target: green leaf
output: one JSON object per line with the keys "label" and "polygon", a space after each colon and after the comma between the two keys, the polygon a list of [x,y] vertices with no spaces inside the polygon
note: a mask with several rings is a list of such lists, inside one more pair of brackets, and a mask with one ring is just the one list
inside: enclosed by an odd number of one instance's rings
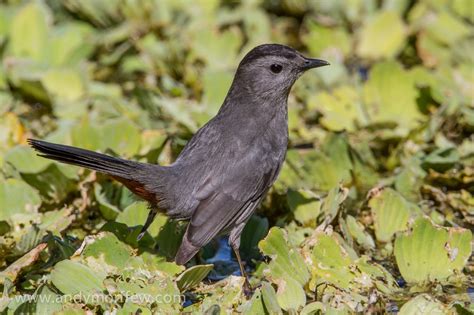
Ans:
{"label": "green leaf", "polygon": [[[121,212],[119,214],[116,219],[116,222],[125,223],[128,227],[140,226],[144,225],[150,211],[149,206],[147,202],[135,202],[131,204]],[[165,216],[158,214],[150,226],[147,231],[151,236],[156,237],[159,233],[162,227],[163,227],[167,220]]]}
{"label": "green leaf", "polygon": [[451,5],[453,10],[456,14],[460,15],[468,19],[472,24],[474,21],[474,12],[472,9],[472,4],[470,0],[453,0]]}
{"label": "green leaf", "polygon": [[399,313],[401,315],[442,315],[447,314],[445,315],[453,314],[449,309],[437,300],[427,294],[420,294],[413,298],[402,306]]}
{"label": "green leaf", "polygon": [[118,279],[115,283],[119,292],[122,296],[134,298],[135,303],[142,305],[148,305],[155,304],[160,312],[167,314],[173,314],[177,313],[181,305],[181,296],[175,282],[168,277],[159,276],[149,277],[139,273],[144,272],[137,267],[135,270],[128,270],[131,274],[122,276],[126,279]]}
{"label": "green leaf", "polygon": [[65,23],[55,26],[51,34],[48,52],[49,59],[51,64],[57,66],[74,66],[88,57],[94,48],[91,39],[92,34],[92,29],[89,25],[84,23],[71,22],[69,23]]}
{"label": "green leaf", "polygon": [[312,268],[313,275],[324,280],[334,284],[342,288],[349,288],[351,283],[355,277],[354,273],[350,269],[353,260],[348,252],[339,244],[337,239],[328,235],[322,234],[318,234],[316,238],[313,250],[311,256],[313,261]]}
{"label": "green leaf", "polygon": [[45,170],[52,162],[50,160],[37,156],[37,154],[31,147],[27,146],[16,146],[8,151],[5,156],[5,162],[9,163],[15,167],[19,172],[24,173],[38,173]]}
{"label": "green leaf", "polygon": [[371,210],[374,221],[375,234],[378,241],[383,242],[390,242],[393,236],[397,232],[406,230],[408,227],[408,223],[411,213],[409,204],[401,195],[392,189],[386,188],[381,192],[372,197],[369,201],[369,206]]}
{"label": "green leaf", "polygon": [[21,58],[17,60],[7,68],[8,72],[7,73],[9,81],[14,87],[16,87],[21,94],[27,97],[49,106],[51,104],[51,100],[46,90],[41,82],[41,79],[44,73],[45,66],[37,63],[33,63],[28,59]]}
{"label": "green leaf", "polygon": [[387,10],[378,12],[371,17],[367,19],[362,28],[360,35],[360,40],[357,49],[357,53],[362,57],[374,59],[394,57],[398,53],[403,46],[406,34],[405,27],[401,18],[397,12]]}
{"label": "green leaf", "polygon": [[349,183],[352,178],[351,174],[352,164],[348,153],[349,148],[345,134],[331,134],[326,137],[320,150],[313,150],[303,153],[296,151],[289,150],[284,167],[280,176],[285,185],[290,186],[294,189],[297,188],[302,188],[328,191],[341,183]]}
{"label": "green leaf", "polygon": [[90,120],[88,116],[84,116],[82,120],[72,128],[71,134],[72,140],[73,145],[81,148],[91,150],[93,151],[102,149],[102,142],[101,138],[102,136],[101,132],[100,127],[94,124],[91,124]]}
{"label": "green leaf", "polygon": [[54,292],[47,286],[43,286],[39,291],[38,294],[35,311],[39,314],[51,314],[56,312],[62,310],[62,303],[59,298],[60,296]]}
{"label": "green leaf", "polygon": [[303,315],[315,315],[321,313],[325,310],[325,307],[323,303],[321,302],[313,302],[308,304],[302,309],[302,310],[300,314]]}
{"label": "green leaf", "polygon": [[[430,36],[425,32],[420,32],[417,38],[417,45],[419,52],[419,56],[422,60],[424,65],[427,67],[435,67],[441,65],[441,64],[450,62],[452,56],[449,48],[441,43]],[[432,91],[435,93],[438,91]]]}
{"label": "green leaf", "polygon": [[374,249],[375,247],[375,243],[371,235],[366,232],[363,225],[359,222],[352,216],[348,215],[346,219],[347,226],[350,234],[351,234],[351,236],[355,238],[356,242],[366,249]]}
{"label": "green leaf", "polygon": [[0,179],[0,221],[7,220],[12,220],[14,215],[35,212],[41,203],[40,197],[37,191],[21,180],[13,179],[8,179],[4,180]]}
{"label": "green leaf", "polygon": [[101,139],[102,143],[101,147],[104,149],[110,149],[119,154],[125,156],[132,156],[136,154],[140,147],[141,136],[138,128],[131,120],[124,118],[107,121],[102,127],[102,132]]}
{"label": "green leaf", "polygon": [[244,228],[242,232],[241,239],[241,244],[239,249],[242,256],[249,260],[253,259],[257,259],[261,256],[260,252],[258,248],[258,243],[267,235],[269,227],[268,219],[264,217],[253,215],[248,221]]}
{"label": "green leaf", "polygon": [[345,29],[341,27],[334,28],[322,26],[315,23],[311,21],[308,28],[308,33],[303,36],[302,40],[308,48],[309,51],[312,56],[319,56],[324,55],[326,51],[331,50],[335,50],[339,53],[345,56],[350,53],[351,49],[351,39],[349,35]]}
{"label": "green leaf", "polygon": [[290,245],[287,240],[285,231],[283,229],[276,227],[270,228],[270,230],[266,238],[259,243],[259,247],[263,254],[271,257],[273,259],[268,266],[267,270],[272,279],[283,279],[294,278],[300,285],[304,285],[309,279],[309,273],[306,264],[297,249]]}
{"label": "green leaf", "polygon": [[153,314],[149,308],[132,303],[127,301],[124,304],[116,313],[118,315],[141,314],[142,315],[151,315]]}
{"label": "green leaf", "polygon": [[204,88],[203,103],[206,104],[206,109],[209,114],[213,116],[217,113],[220,107],[224,100],[228,90],[232,82],[233,77],[233,73],[227,70],[207,70],[202,77]]}
{"label": "green leaf", "polygon": [[[266,281],[262,283],[261,287],[261,291],[263,302],[268,313],[273,314],[282,314],[282,313],[276,293],[274,289],[270,283]],[[287,297],[283,297],[281,298],[285,298]]]}
{"label": "green leaf", "polygon": [[94,193],[95,197],[99,204],[99,208],[104,217],[109,220],[116,219],[116,217],[122,213],[121,209],[123,209],[127,207],[136,201],[136,197],[124,186],[117,182],[114,181],[110,182],[94,183]]}
{"label": "green leaf", "polygon": [[38,190],[42,195],[52,199],[56,201],[60,201],[66,197],[68,193],[77,189],[72,177],[70,174],[64,174],[67,172],[63,167],[56,163],[51,163],[46,169],[38,173],[34,174],[23,174],[24,180],[30,185]]}
{"label": "green leaf", "polygon": [[22,7],[13,20],[10,30],[10,36],[9,49],[12,54],[17,57],[29,57],[36,61],[43,61],[47,54],[48,41],[49,23],[49,13],[46,6],[45,6],[39,1],[34,1]]}
{"label": "green leaf", "polygon": [[399,235],[396,239],[394,249],[396,261],[399,269],[404,279],[409,283],[416,283],[423,285],[429,282],[436,281],[449,282],[449,277],[460,272],[465,265],[471,253],[471,247],[472,233],[468,230],[460,228],[445,228],[434,226],[427,218],[419,218],[415,222],[411,230],[403,235]]}
{"label": "green leaf", "polygon": [[39,226],[41,230],[46,231],[50,231],[55,235],[59,236],[61,232],[67,228],[72,222],[74,218],[72,214],[72,208],[62,208],[64,209],[50,211],[43,213],[41,220],[41,224]]}
{"label": "green leaf", "polygon": [[459,162],[460,157],[458,152],[456,148],[440,148],[435,150],[425,157],[422,161],[421,166],[426,170],[431,169],[435,170],[439,172],[444,172],[452,168],[455,164]]}
{"label": "green leaf", "polygon": [[321,123],[327,128],[331,130],[338,131],[346,130],[353,131],[360,125],[365,125],[367,121],[360,103],[360,98],[356,90],[349,86],[342,86],[337,88],[330,93],[326,92],[321,92],[310,98],[308,106],[310,108],[314,108],[322,113]]}
{"label": "green leaf", "polygon": [[278,303],[280,307],[284,310],[289,312],[293,312],[297,311],[301,308],[306,304],[306,294],[304,289],[302,285],[298,281],[293,278],[285,278],[277,280],[278,289],[276,294]]}
{"label": "green leaf", "polygon": [[106,275],[95,271],[88,267],[78,262],[69,260],[63,260],[56,264],[51,272],[51,281],[62,293],[71,295],[80,294],[90,294],[102,292],[105,288],[103,282],[105,279]]}
{"label": "green leaf", "polygon": [[266,314],[266,310],[262,296],[261,288],[257,288],[253,294],[251,299],[240,306],[238,309],[239,312],[245,315],[262,314]]}
{"label": "green leaf", "polygon": [[87,246],[83,249],[82,256],[85,257],[91,256],[93,257],[102,259],[104,263],[106,263],[111,266],[118,268],[119,270],[125,268],[130,259],[133,255],[132,249],[127,245],[123,243],[113,234],[109,232],[105,232],[95,236],[93,242],[88,242]]}
{"label": "green leaf", "polygon": [[317,315],[321,314],[330,315],[347,315],[351,314],[351,313],[347,307],[343,304],[340,305],[336,308],[324,303],[320,302],[313,302],[308,304],[302,309],[302,310],[300,314],[303,315]]}
{"label": "green leaf", "polygon": [[194,52],[208,64],[209,68],[214,69],[227,69],[230,67],[234,68],[237,60],[237,52],[242,42],[242,35],[239,29],[232,27],[222,32],[218,32],[217,30],[207,27],[200,29],[194,35]]}
{"label": "green leaf", "polygon": [[176,279],[178,287],[181,291],[186,291],[200,284],[203,279],[207,276],[214,266],[215,265],[209,264],[207,265],[199,265],[189,268],[179,275],[177,279]]}
{"label": "green leaf", "polygon": [[469,29],[469,25],[462,20],[463,19],[458,19],[452,15],[446,10],[441,10],[438,14],[434,15],[430,20],[428,25],[426,29],[429,35],[433,37],[435,40],[447,45],[450,45],[461,39],[466,36],[470,33],[472,34],[472,30]]}
{"label": "green leaf", "polygon": [[10,302],[9,309],[19,314],[57,314],[57,312],[61,311],[63,307],[61,299],[61,296],[53,292],[48,286],[44,285],[39,288],[33,295],[15,296],[20,301],[26,301],[14,309],[14,303]]}
{"label": "green leaf", "polygon": [[296,220],[300,223],[304,225],[315,225],[321,210],[321,202],[320,198],[310,191],[300,190],[299,191],[289,190],[287,194],[287,201],[290,208]]}
{"label": "green leaf", "polygon": [[364,86],[364,97],[366,109],[371,122],[376,123],[396,123],[400,128],[400,133],[404,135],[408,130],[417,126],[419,122],[423,117],[418,108],[416,101],[418,96],[418,92],[415,86],[413,76],[402,68],[400,64],[393,61],[378,63],[372,68],[369,79]]}
{"label": "green leaf", "polygon": [[171,261],[171,262],[167,261],[165,257],[154,254],[156,253],[143,252],[140,256],[146,264],[149,269],[154,270],[158,270],[163,272],[171,276],[175,276],[181,273],[185,270],[185,266],[179,265]]}
{"label": "green leaf", "polygon": [[[211,284],[208,283],[195,289],[194,292],[198,293],[202,293],[206,292],[199,304],[198,302],[186,307],[182,311],[185,313],[200,314],[204,312],[212,310],[217,311],[215,306],[219,306],[222,312],[242,311],[241,308],[245,306],[242,292],[243,290],[244,278],[239,276],[230,276],[222,280]],[[243,305],[238,308],[237,304]]]}
{"label": "green leaf", "polygon": [[[79,72],[69,68],[62,69],[52,69],[46,72],[45,73],[41,80],[42,84],[48,92],[51,97],[59,104],[64,103],[70,103],[79,100],[83,96],[85,92],[85,88],[82,77]],[[68,106],[74,106],[72,103]]]}
{"label": "green leaf", "polygon": [[419,159],[412,159],[405,165],[400,173],[396,177],[395,182],[395,186],[396,190],[402,194],[405,198],[413,202],[419,201],[420,195],[420,189],[423,183],[423,180],[427,173],[420,167]]}

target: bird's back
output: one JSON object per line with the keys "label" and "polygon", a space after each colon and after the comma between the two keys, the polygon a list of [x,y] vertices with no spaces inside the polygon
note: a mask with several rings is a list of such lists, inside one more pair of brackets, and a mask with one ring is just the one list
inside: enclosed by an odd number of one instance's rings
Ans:
{"label": "bird's back", "polygon": [[[168,192],[168,198],[174,201],[172,206],[167,210],[168,215],[175,218],[184,219],[190,218],[201,202],[216,190],[227,191],[238,199],[253,195],[245,190],[252,188],[254,182],[264,180],[261,190],[267,190],[275,180],[285,156],[288,138],[286,108],[286,104],[279,113],[265,116],[260,112],[260,116],[250,115],[236,119],[234,114],[227,114],[217,115],[198,131],[185,147],[174,164],[169,167]],[[258,195],[264,191],[257,191]],[[267,172],[270,176],[264,176]]]}

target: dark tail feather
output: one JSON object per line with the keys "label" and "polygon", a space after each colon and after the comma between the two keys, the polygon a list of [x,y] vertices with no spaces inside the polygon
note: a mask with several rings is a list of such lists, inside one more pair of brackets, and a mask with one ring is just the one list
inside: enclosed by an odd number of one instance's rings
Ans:
{"label": "dark tail feather", "polygon": [[175,257],[175,263],[179,265],[183,265],[193,258],[200,249],[200,247],[194,245],[188,240],[187,231],[186,232],[183,237],[182,242]]}
{"label": "dark tail feather", "polygon": [[41,153],[40,156],[50,159],[69,164],[80,166],[106,174],[119,177],[126,179],[131,178],[139,169],[141,163],[134,162],[83,149],[75,147],[51,143],[33,139],[27,139],[28,143],[37,151]]}
{"label": "dark tail feather", "polygon": [[147,179],[153,178],[155,175],[159,175],[159,166],[155,165],[151,168],[148,164],[130,161],[71,146],[61,145],[33,139],[27,139],[28,143],[37,151],[40,152],[40,156],[50,159],[69,164],[80,166],[106,174],[122,183],[134,193],[139,196],[148,201],[153,205],[146,221],[138,237],[138,241],[143,237],[158,211],[155,206],[157,201],[157,192],[146,186]]}

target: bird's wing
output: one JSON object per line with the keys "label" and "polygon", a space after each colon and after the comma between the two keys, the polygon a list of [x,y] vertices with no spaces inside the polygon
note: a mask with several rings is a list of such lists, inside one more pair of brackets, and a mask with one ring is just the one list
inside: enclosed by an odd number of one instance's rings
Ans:
{"label": "bird's wing", "polygon": [[206,182],[200,190],[202,198],[192,216],[181,246],[176,257],[176,261],[181,264],[186,262],[203,246],[222,231],[236,224],[243,222],[258,204],[258,202],[274,181],[279,171],[279,161],[277,157],[268,157],[257,149],[249,151],[245,156],[233,165],[227,167],[225,172],[217,171]]}

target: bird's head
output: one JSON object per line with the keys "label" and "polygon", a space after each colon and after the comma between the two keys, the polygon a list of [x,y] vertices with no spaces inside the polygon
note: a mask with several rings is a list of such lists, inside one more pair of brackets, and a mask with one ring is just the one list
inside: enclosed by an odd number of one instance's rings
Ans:
{"label": "bird's head", "polygon": [[256,47],[249,52],[242,60],[238,67],[234,84],[239,84],[239,89],[242,88],[249,90],[253,95],[266,95],[270,93],[277,95],[287,96],[292,86],[299,77],[306,71],[313,68],[329,65],[329,62],[319,59],[307,58],[297,51],[287,46],[278,44],[265,44]]}

